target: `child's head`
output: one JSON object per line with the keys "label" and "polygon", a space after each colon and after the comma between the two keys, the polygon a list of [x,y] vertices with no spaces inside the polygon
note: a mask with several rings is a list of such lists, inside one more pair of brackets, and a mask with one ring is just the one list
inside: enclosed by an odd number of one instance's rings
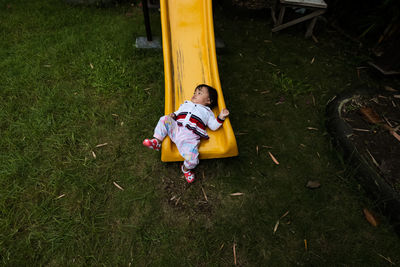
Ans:
{"label": "child's head", "polygon": [[193,96],[191,100],[193,103],[200,104],[210,107],[211,109],[218,105],[218,95],[216,89],[208,85],[204,84],[199,84],[195,89],[194,95]]}

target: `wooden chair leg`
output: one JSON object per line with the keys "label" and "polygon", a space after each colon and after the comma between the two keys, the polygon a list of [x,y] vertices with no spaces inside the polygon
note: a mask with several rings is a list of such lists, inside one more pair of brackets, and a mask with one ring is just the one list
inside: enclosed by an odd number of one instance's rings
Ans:
{"label": "wooden chair leg", "polygon": [[276,26],[278,26],[282,24],[283,20],[283,19],[285,12],[286,7],[285,6],[281,6],[279,16],[278,21]]}
{"label": "wooden chair leg", "polygon": [[317,17],[314,17],[311,21],[307,29],[305,36],[307,38],[311,37],[313,33],[313,30],[317,20]]}
{"label": "wooden chair leg", "polygon": [[272,21],[273,19],[273,24],[276,25],[277,23],[277,21],[274,8],[272,6],[270,9],[271,13]]}

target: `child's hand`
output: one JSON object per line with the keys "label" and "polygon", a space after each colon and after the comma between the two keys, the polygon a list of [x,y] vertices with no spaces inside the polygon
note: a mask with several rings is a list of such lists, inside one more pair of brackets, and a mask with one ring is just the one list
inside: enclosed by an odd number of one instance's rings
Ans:
{"label": "child's hand", "polygon": [[220,113],[219,118],[223,120],[227,117],[229,116],[229,110],[225,108],[223,109],[222,109]]}
{"label": "child's hand", "polygon": [[176,120],[176,116],[175,113],[171,113],[167,116],[170,116],[172,119]]}

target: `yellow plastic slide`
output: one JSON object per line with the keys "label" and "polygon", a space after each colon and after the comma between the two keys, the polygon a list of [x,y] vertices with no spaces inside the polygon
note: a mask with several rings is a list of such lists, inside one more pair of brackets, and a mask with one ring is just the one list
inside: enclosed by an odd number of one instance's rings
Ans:
{"label": "yellow plastic slide", "polygon": [[[218,106],[213,111],[217,116],[222,108],[226,108],[219,79],[216,54],[212,10],[212,5],[211,0],[160,0],[162,33],[165,79],[165,114],[169,114],[177,110],[182,103],[186,100],[190,100],[196,86],[204,83],[214,87],[218,92]],[[214,132],[207,128],[210,139],[206,140],[202,140],[199,148],[200,154],[200,159],[219,158],[237,156],[238,152],[236,140],[228,117],[220,129]],[[183,161],[176,147],[168,137],[163,141],[161,160],[165,162],[172,161]]]}

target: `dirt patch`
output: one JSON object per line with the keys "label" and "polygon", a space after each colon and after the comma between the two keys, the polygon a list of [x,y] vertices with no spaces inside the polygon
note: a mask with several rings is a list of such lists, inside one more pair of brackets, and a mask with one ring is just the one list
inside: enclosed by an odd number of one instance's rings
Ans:
{"label": "dirt patch", "polygon": [[[348,138],[353,142],[360,154],[369,160],[372,166],[374,166],[388,184],[398,193],[400,193],[400,141],[395,138],[388,129],[390,127],[396,129],[395,132],[400,135],[400,91],[388,94],[377,94],[372,97],[362,96],[358,96],[354,97],[342,106],[342,117],[353,129],[353,134]],[[365,115],[366,111],[375,113],[380,122],[378,123],[372,123],[370,119]]]}
{"label": "dirt patch", "polygon": [[205,185],[203,185],[202,172],[200,171],[196,171],[197,178],[195,182],[189,185],[185,180],[184,176],[180,173],[175,177],[165,177],[161,180],[163,180],[162,185],[164,193],[164,202],[168,204],[174,210],[191,214],[202,214],[207,216],[211,216],[213,212],[213,207],[215,204],[216,199],[209,194],[206,193],[205,189]]}

